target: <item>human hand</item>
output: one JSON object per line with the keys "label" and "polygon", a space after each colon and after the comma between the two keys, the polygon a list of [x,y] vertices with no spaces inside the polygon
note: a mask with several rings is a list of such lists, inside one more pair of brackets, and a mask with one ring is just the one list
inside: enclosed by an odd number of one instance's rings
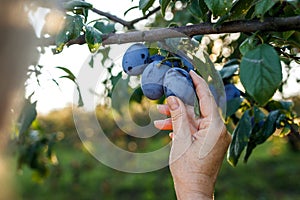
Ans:
{"label": "human hand", "polygon": [[213,194],[215,182],[220,168],[231,139],[231,135],[227,131],[222,119],[219,114],[217,106],[208,86],[204,80],[194,72],[190,71],[199,101],[201,114],[200,118],[195,117],[193,106],[186,105],[177,97],[171,96],[167,98],[167,104],[158,106],[159,113],[172,117],[162,120],[157,120],[153,123],[158,129],[165,130],[174,130],[171,134],[172,140],[172,144],[169,161],[171,174],[172,174],[176,193],[178,199],[213,199]]}

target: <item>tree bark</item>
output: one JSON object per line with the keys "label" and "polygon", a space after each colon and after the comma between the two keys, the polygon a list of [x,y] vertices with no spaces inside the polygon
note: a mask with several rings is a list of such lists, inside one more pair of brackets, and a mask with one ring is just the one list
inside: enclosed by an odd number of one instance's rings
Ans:
{"label": "tree bark", "polygon": [[[197,35],[212,34],[231,33],[235,33],[239,32],[248,33],[259,31],[269,32],[271,31],[282,32],[292,30],[300,30],[300,16],[292,16],[294,17],[277,18],[267,18],[263,21],[257,20],[239,20],[227,22],[219,25],[212,23],[203,23],[192,25],[173,28],[160,28],[144,31],[134,31],[125,33],[103,34],[103,45],[128,43],[135,42],[150,42],[162,40],[167,38],[182,37],[191,37]],[[68,46],[75,44],[85,44],[85,39],[84,34],[78,38],[67,43]]]}

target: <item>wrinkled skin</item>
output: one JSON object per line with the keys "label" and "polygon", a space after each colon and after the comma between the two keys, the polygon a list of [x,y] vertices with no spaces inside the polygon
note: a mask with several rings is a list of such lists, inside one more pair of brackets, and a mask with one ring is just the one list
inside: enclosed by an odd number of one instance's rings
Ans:
{"label": "wrinkled skin", "polygon": [[185,105],[179,98],[173,96],[167,97],[167,104],[158,106],[159,113],[172,117],[162,120],[158,120],[154,122],[155,126],[159,129],[164,130],[172,130],[171,136],[172,138],[172,146],[169,159],[171,173],[174,181],[174,185],[176,193],[178,199],[213,199],[213,195],[214,187],[217,177],[220,168],[231,140],[231,136],[226,130],[226,128],[219,114],[217,106],[213,97],[205,81],[199,76],[191,70],[190,74],[193,80],[199,100],[201,111],[201,118],[196,118],[192,106]]}

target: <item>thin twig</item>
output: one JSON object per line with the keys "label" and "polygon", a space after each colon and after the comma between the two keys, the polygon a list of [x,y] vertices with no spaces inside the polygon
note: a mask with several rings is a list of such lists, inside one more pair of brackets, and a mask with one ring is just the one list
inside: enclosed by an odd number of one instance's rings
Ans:
{"label": "thin twig", "polygon": [[132,25],[142,20],[147,19],[152,15],[159,11],[161,7],[159,5],[158,7],[154,9],[147,14],[142,17],[135,19],[129,22],[132,24]]}
{"label": "thin twig", "polygon": [[148,18],[152,15],[159,11],[160,10],[160,6],[148,12],[149,13],[139,18],[133,19],[135,20],[127,21],[122,19],[116,16],[106,12],[104,12],[95,8],[92,8],[91,11],[92,11],[99,15],[106,17],[111,20],[115,22],[117,22],[121,24],[129,29],[133,29],[135,24],[138,22]]}
{"label": "thin twig", "polygon": [[123,25],[123,26],[130,27],[131,25],[131,23],[120,18],[116,16],[106,12],[104,12],[95,8],[92,8],[91,11],[92,11],[99,15],[106,17],[111,20],[115,22],[117,22]]}
{"label": "thin twig", "polygon": [[289,59],[291,59],[295,60],[295,62],[299,63],[300,61],[300,57],[298,56],[292,55],[286,52],[281,48],[277,47],[275,47],[276,50],[285,57]]}

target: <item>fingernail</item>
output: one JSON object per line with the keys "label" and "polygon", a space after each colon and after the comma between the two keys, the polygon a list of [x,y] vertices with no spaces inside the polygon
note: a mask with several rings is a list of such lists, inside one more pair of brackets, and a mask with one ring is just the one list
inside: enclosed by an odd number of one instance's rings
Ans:
{"label": "fingernail", "polygon": [[160,121],[156,120],[152,123],[154,123],[155,127],[160,127],[158,126],[162,123]]}
{"label": "fingernail", "polygon": [[169,96],[167,99],[167,103],[171,110],[176,110],[179,106],[179,105],[176,98],[173,96]]}
{"label": "fingernail", "polygon": [[174,137],[174,136],[173,132],[171,132],[170,131],[169,136],[172,140]]}
{"label": "fingernail", "polygon": [[194,71],[194,70],[190,70],[189,72],[191,76],[194,76],[198,74]]}
{"label": "fingernail", "polygon": [[156,105],[156,106],[158,110],[163,109],[165,107],[163,105],[159,104]]}

